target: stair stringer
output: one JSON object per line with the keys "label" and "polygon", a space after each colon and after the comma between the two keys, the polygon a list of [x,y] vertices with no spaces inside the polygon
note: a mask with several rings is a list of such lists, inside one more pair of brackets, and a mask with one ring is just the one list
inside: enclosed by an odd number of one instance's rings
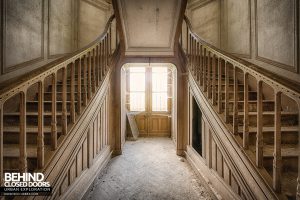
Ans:
{"label": "stair stringer", "polygon": [[208,183],[212,187],[213,191],[217,191],[220,195],[215,195],[218,197],[223,196],[226,200],[227,198],[234,199],[244,198],[247,199],[278,199],[277,195],[273,191],[264,178],[260,175],[258,170],[251,162],[244,151],[240,148],[235,139],[214,109],[208,101],[202,92],[190,73],[189,74],[189,88],[190,92],[194,97],[210,130],[212,139],[213,139],[222,155],[223,160],[226,162],[231,172],[235,178],[241,191],[237,194],[230,185],[226,183],[222,176],[220,176],[218,172],[209,166],[211,161],[203,159],[189,144],[186,153],[187,159],[197,173],[199,173]]}

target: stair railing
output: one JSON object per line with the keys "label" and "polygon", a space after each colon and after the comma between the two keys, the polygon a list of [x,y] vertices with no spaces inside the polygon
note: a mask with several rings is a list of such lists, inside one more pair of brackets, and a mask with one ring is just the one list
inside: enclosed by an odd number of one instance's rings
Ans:
{"label": "stair railing", "polygon": [[[96,40],[85,47],[67,56],[48,64],[37,71],[35,71],[23,77],[13,84],[0,89],[0,179],[2,184],[4,171],[3,167],[4,159],[3,161],[4,151],[3,137],[4,126],[3,122],[5,109],[10,106],[5,103],[16,96],[19,102],[19,130],[19,166],[17,170],[20,172],[26,172],[28,168],[27,163],[28,154],[26,144],[26,118],[27,112],[26,105],[27,97],[26,99],[28,89],[34,85],[37,85],[38,90],[38,107],[37,111],[38,119],[37,150],[36,148],[37,160],[37,169],[41,169],[45,166],[44,121],[44,89],[46,84],[52,84],[51,111],[52,120],[51,123],[51,150],[55,150],[58,146],[57,135],[58,128],[57,127],[57,83],[59,79],[62,83],[62,111],[61,115],[62,127],[62,135],[67,135],[71,128],[90,101],[101,85],[106,75],[110,69],[110,62],[113,54],[117,47],[119,42],[119,38],[116,27],[115,16],[112,14],[107,23],[104,32]],[[67,83],[67,77],[69,78],[71,87],[68,94]],[[67,95],[70,95],[70,106],[67,108]],[[45,80],[50,77],[50,83]]]}
{"label": "stair railing", "polygon": [[[229,129],[234,136],[238,136],[239,132],[239,98],[239,82],[241,79],[244,85],[242,98],[244,101],[242,117],[243,115],[241,135],[242,142],[237,141],[243,149],[249,150],[249,109],[250,81],[256,83],[257,98],[256,97],[257,109],[256,143],[255,148],[256,153],[254,162],[257,168],[263,168],[264,143],[263,138],[263,131],[264,127],[263,120],[263,85],[267,86],[273,89],[274,109],[274,132],[273,173],[272,180],[267,182],[271,185],[276,192],[281,192],[282,172],[282,144],[281,140],[282,120],[281,116],[283,111],[283,106],[282,102],[283,98],[291,100],[295,105],[297,112],[298,124],[296,130],[300,139],[300,88],[281,77],[269,73],[253,64],[229,54],[209,44],[199,37],[192,29],[191,23],[188,18],[184,16],[179,42],[188,59],[188,68],[195,81],[214,109],[221,117],[227,125]],[[293,194],[300,198],[300,159],[298,155],[298,173],[296,190],[298,194]],[[232,120],[230,122],[230,95],[233,92]],[[230,91],[230,80],[233,85],[233,91]],[[225,83],[225,87],[222,87],[223,80]],[[300,143],[298,140],[298,149]]]}

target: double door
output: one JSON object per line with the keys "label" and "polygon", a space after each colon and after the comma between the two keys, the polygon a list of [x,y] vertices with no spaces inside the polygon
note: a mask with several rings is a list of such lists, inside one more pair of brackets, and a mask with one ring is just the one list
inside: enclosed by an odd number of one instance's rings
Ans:
{"label": "double door", "polygon": [[134,65],[130,65],[126,70],[127,78],[127,89],[128,109],[132,112],[136,112],[135,119],[141,136],[170,136],[171,119],[172,91],[172,70],[167,66],[161,65],[138,64]]}

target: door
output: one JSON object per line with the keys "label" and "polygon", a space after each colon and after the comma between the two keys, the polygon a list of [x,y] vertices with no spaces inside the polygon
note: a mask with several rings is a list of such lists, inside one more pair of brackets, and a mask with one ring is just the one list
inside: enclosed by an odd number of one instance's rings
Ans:
{"label": "door", "polygon": [[136,120],[140,135],[141,136],[170,136],[172,99],[172,79],[172,70],[169,66],[161,64],[153,64],[149,65],[145,64],[137,64],[133,65],[129,65],[126,71],[127,76],[127,98],[129,101],[128,110],[132,112],[136,112],[135,118]]}

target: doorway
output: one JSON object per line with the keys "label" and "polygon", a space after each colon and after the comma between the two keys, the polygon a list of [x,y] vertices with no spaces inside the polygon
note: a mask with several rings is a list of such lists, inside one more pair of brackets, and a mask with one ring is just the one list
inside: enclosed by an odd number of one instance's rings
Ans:
{"label": "doorway", "polygon": [[131,135],[132,127],[128,120],[128,115],[129,113],[134,115],[134,120],[140,137],[151,136],[149,137],[160,136],[170,137],[173,135],[175,114],[175,89],[176,69],[173,64],[150,63],[131,63],[123,66],[122,69],[122,81],[121,85],[122,91],[122,95],[123,115],[126,119],[126,136]]}

